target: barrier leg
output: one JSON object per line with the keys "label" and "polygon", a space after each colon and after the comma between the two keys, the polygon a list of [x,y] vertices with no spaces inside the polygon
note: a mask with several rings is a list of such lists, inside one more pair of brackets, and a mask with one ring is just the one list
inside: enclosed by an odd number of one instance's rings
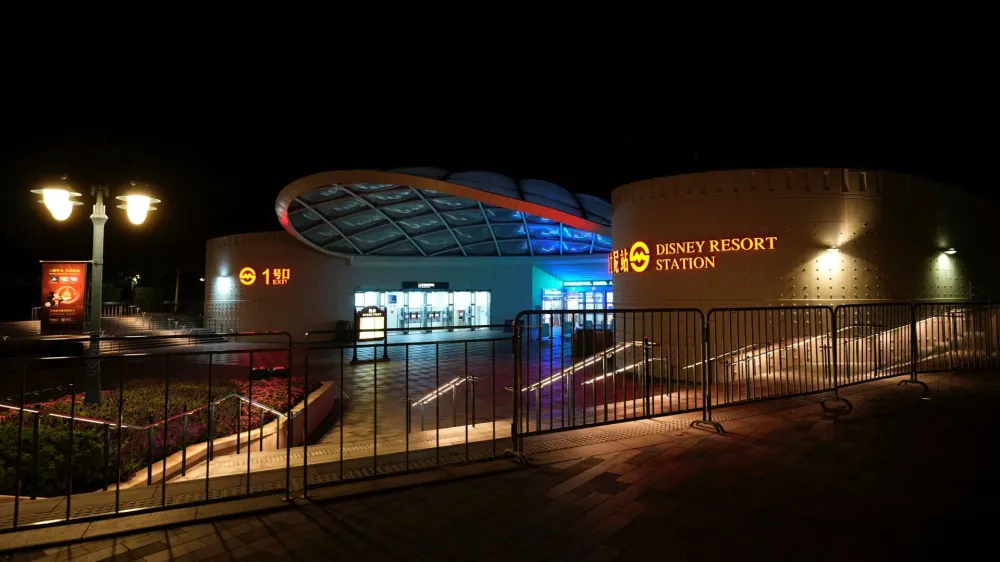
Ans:
{"label": "barrier leg", "polygon": [[922,381],[918,380],[914,377],[912,378],[903,380],[898,383],[898,386],[916,385],[922,387],[924,394],[930,394],[930,390],[926,383]]}
{"label": "barrier leg", "polygon": [[708,323],[706,321],[704,325],[703,336],[703,343],[702,347],[705,359],[702,364],[703,405],[702,412],[702,419],[692,421],[689,426],[692,428],[710,428],[715,430],[719,434],[725,434],[723,426],[718,422],[712,419],[711,400],[711,388],[709,384],[709,380],[712,364],[709,353],[710,352]]}
{"label": "barrier leg", "polygon": [[917,385],[922,387],[925,396],[930,394],[929,387],[917,378],[917,366],[919,354],[917,333],[916,326],[916,309],[911,306],[911,322],[910,320],[911,332],[910,342],[911,348],[911,372],[909,378],[899,382],[897,386]]}
{"label": "barrier leg", "polygon": [[[825,413],[837,415],[845,415],[853,411],[853,404],[849,401],[839,395],[839,373],[838,346],[837,342],[838,338],[837,321],[838,308],[832,314],[832,328],[831,326],[832,339],[831,350],[832,348],[833,386],[833,397],[821,400],[820,404]],[[839,403],[844,404],[844,407],[838,408],[832,408],[827,405],[831,403]]]}

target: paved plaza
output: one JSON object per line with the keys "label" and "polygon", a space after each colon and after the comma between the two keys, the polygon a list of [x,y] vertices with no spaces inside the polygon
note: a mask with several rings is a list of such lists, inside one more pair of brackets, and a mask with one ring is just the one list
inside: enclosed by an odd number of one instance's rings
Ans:
{"label": "paved plaza", "polygon": [[[521,469],[506,459],[468,465],[481,476],[456,479],[417,474],[375,481],[366,494],[340,498],[345,486],[316,490],[311,501],[251,515],[192,524],[170,517],[181,526],[17,552],[9,560],[273,560],[342,557],[353,560],[777,560],[841,560],[956,559],[984,551],[991,539],[998,462],[992,444],[998,434],[992,414],[1000,394],[998,373],[922,375],[932,391],[926,397],[918,387],[897,387],[894,379],[855,387],[844,393],[854,405],[852,413],[836,418],[824,413],[814,398],[789,399],[717,411],[728,432],[722,435],[686,427],[689,414],[547,435],[525,440],[532,466]],[[441,483],[411,487],[420,478]],[[0,545],[14,544],[13,535],[4,535]],[[129,520],[121,520],[117,528],[126,533]],[[52,538],[69,531],[50,530]]]}

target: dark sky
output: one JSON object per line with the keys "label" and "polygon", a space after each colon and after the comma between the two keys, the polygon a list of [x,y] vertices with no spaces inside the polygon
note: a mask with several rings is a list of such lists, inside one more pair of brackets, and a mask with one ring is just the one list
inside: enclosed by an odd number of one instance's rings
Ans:
{"label": "dark sky", "polygon": [[0,125],[0,206],[6,215],[0,228],[4,249],[3,302],[0,319],[24,319],[37,296],[38,259],[90,259],[91,233],[89,192],[70,220],[57,224],[29,191],[46,177],[66,173],[81,192],[94,182],[114,188],[135,176],[153,183],[162,202],[143,227],[133,227],[119,209],[109,209],[106,278],[133,271],[170,280],[176,267],[196,278],[204,270],[204,245],[207,238],[232,233],[279,229],[272,206],[279,189],[299,177],[321,171],[359,167],[384,168],[427,165],[453,170],[486,169],[514,177],[547,179],[574,191],[608,197],[612,188],[630,181],[669,174],[724,168],[786,166],[870,167],[923,173],[997,197],[990,175],[992,127],[953,113],[914,115],[903,111],[890,118],[883,113],[839,115],[820,106],[812,114],[760,109],[737,122],[719,113],[684,109],[619,112],[620,105],[574,107],[515,107],[494,103],[474,109],[430,105],[397,109],[383,98],[373,105],[324,103],[323,98],[242,100],[225,97],[198,98],[140,97],[134,98],[35,98],[7,101]]}

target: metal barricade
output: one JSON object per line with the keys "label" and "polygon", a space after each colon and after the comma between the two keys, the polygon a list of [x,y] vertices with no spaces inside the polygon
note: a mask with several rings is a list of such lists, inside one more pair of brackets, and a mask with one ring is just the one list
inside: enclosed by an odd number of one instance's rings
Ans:
{"label": "metal barricade", "polygon": [[[360,479],[436,467],[445,464],[495,458],[504,454],[498,445],[509,440],[509,423],[497,421],[511,418],[510,402],[503,394],[503,387],[511,382],[510,337],[499,336],[501,327],[460,327],[408,334],[399,329],[389,329],[387,341],[359,342],[343,338],[343,330],[315,331],[306,334],[304,369],[306,381],[320,378],[338,386],[338,399],[326,426],[325,436],[320,443],[305,443],[300,477],[306,498],[310,489]],[[310,427],[319,422],[308,408],[304,409],[305,423]],[[490,332],[483,333],[458,331],[469,328],[491,328]]]}
{"label": "metal barricade", "polygon": [[905,303],[880,303],[873,304],[840,305],[835,309],[836,331],[834,344],[836,349],[835,363],[838,371],[838,388],[908,374],[913,372],[912,307]]}
{"label": "metal barricade", "polygon": [[914,316],[913,323],[916,345],[916,372],[926,373],[959,370],[974,370],[1000,367],[1000,305],[989,303],[919,303],[914,305]]}
{"label": "metal barricade", "polygon": [[713,408],[834,390],[833,311],[829,306],[807,307],[736,308],[712,309],[707,316],[707,351],[708,377]]}
{"label": "metal barricade", "polygon": [[[630,309],[523,311],[516,316],[514,323],[515,338],[514,345],[515,363],[514,384],[508,389],[513,395],[514,419],[512,431],[519,437],[702,409],[701,370],[703,354],[703,314],[697,309],[631,310]],[[515,441],[515,450],[521,449]]]}

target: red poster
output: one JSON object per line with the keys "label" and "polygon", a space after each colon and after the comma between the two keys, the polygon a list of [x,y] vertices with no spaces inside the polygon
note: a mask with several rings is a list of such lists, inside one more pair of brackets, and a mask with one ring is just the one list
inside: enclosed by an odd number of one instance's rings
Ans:
{"label": "red poster", "polygon": [[40,317],[42,334],[80,334],[83,330],[85,314],[87,279],[87,262],[42,262],[41,311]]}

